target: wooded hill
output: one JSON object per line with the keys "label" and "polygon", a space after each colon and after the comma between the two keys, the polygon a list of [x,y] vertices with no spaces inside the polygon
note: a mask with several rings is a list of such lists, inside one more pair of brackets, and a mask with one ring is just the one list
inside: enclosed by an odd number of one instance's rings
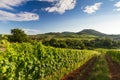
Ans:
{"label": "wooded hill", "polygon": [[89,40],[97,38],[101,37],[99,38],[104,37],[109,38],[115,40],[119,40],[120,39],[120,35],[116,35],[112,34],[111,35],[100,32],[92,29],[85,29],[79,32],[60,32],[62,33],[58,32],[51,32],[43,34],[31,35],[30,37],[34,39],[39,39],[37,40],[42,39],[49,39],[53,38],[64,39],[68,38],[71,39],[69,38],[76,39],[84,39],[82,40],[86,39],[84,40],[88,39],[86,40],[90,39]]}

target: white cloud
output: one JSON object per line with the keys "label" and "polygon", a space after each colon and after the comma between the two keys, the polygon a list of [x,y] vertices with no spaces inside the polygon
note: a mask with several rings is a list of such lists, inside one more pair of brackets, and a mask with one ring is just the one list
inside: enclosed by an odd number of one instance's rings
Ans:
{"label": "white cloud", "polygon": [[90,6],[86,6],[84,10],[83,11],[89,14],[95,13],[96,11],[100,9],[100,7],[102,4],[102,2],[97,2],[99,3],[95,3],[95,4]]}
{"label": "white cloud", "polygon": [[120,8],[118,8],[113,11],[120,11]]}
{"label": "white cloud", "polygon": [[16,6],[22,5],[20,4],[29,0],[0,0],[0,8],[10,9],[14,9],[11,7]]}
{"label": "white cloud", "polygon": [[120,8],[120,1],[115,4],[114,5],[115,7]]}
{"label": "white cloud", "polygon": [[114,4],[115,8],[116,7],[115,11],[120,11],[120,1]]}
{"label": "white cloud", "polygon": [[[61,14],[65,13],[66,10],[70,10],[74,9],[76,2],[76,0],[58,0],[54,6],[53,7],[49,7],[45,8],[45,11],[52,12],[57,12]],[[51,0],[47,0],[50,1],[51,1]],[[53,0],[54,1],[56,0]]]}
{"label": "white cloud", "polygon": [[34,35],[42,33],[38,30],[34,29],[22,29],[25,33],[29,35]]}
{"label": "white cloud", "polygon": [[13,13],[0,10],[0,20],[3,21],[27,21],[38,20],[39,19],[39,15],[38,15],[34,13],[26,12],[16,13],[18,14]]}

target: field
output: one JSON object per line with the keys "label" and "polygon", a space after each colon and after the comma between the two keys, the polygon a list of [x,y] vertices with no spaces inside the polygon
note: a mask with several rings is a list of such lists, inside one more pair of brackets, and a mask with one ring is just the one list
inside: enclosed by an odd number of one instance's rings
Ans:
{"label": "field", "polygon": [[0,80],[120,80],[120,22],[120,0],[0,0]]}
{"label": "field", "polygon": [[104,49],[98,50],[85,50],[69,49],[55,48],[47,46],[41,45],[43,44],[39,42],[36,42],[32,43],[9,43],[3,47],[5,47],[6,48],[1,48],[0,51],[0,79],[3,80],[120,80],[120,51],[118,50],[102,50]]}

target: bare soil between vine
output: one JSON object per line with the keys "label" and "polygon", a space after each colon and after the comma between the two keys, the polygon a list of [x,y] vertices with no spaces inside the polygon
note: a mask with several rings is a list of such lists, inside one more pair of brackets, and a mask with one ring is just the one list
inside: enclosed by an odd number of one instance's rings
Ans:
{"label": "bare soil between vine", "polygon": [[110,80],[120,80],[120,66],[117,62],[113,61],[111,57],[110,56],[106,56],[106,61],[107,59],[108,66],[110,73]]}
{"label": "bare soil between vine", "polygon": [[75,70],[74,70],[67,75],[60,79],[63,80],[86,80],[89,75],[91,72],[95,63],[97,58],[95,57],[92,58],[83,65],[77,69]]}

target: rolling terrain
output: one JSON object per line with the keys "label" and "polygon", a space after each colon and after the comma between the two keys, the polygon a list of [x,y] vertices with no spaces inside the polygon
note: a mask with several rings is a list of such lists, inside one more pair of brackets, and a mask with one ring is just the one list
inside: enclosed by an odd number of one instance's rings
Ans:
{"label": "rolling terrain", "polygon": [[98,31],[91,29],[85,29],[79,32],[60,32],[62,33],[58,32],[52,32],[43,34],[31,35],[29,36],[33,39],[47,39],[45,38],[49,39],[53,38],[62,39],[72,39],[70,38],[75,39],[81,39],[81,38],[85,40],[88,39],[92,39],[104,37],[109,38],[116,40],[119,40],[120,39],[120,35],[118,34],[119,35],[112,34],[108,34],[102,33]]}

